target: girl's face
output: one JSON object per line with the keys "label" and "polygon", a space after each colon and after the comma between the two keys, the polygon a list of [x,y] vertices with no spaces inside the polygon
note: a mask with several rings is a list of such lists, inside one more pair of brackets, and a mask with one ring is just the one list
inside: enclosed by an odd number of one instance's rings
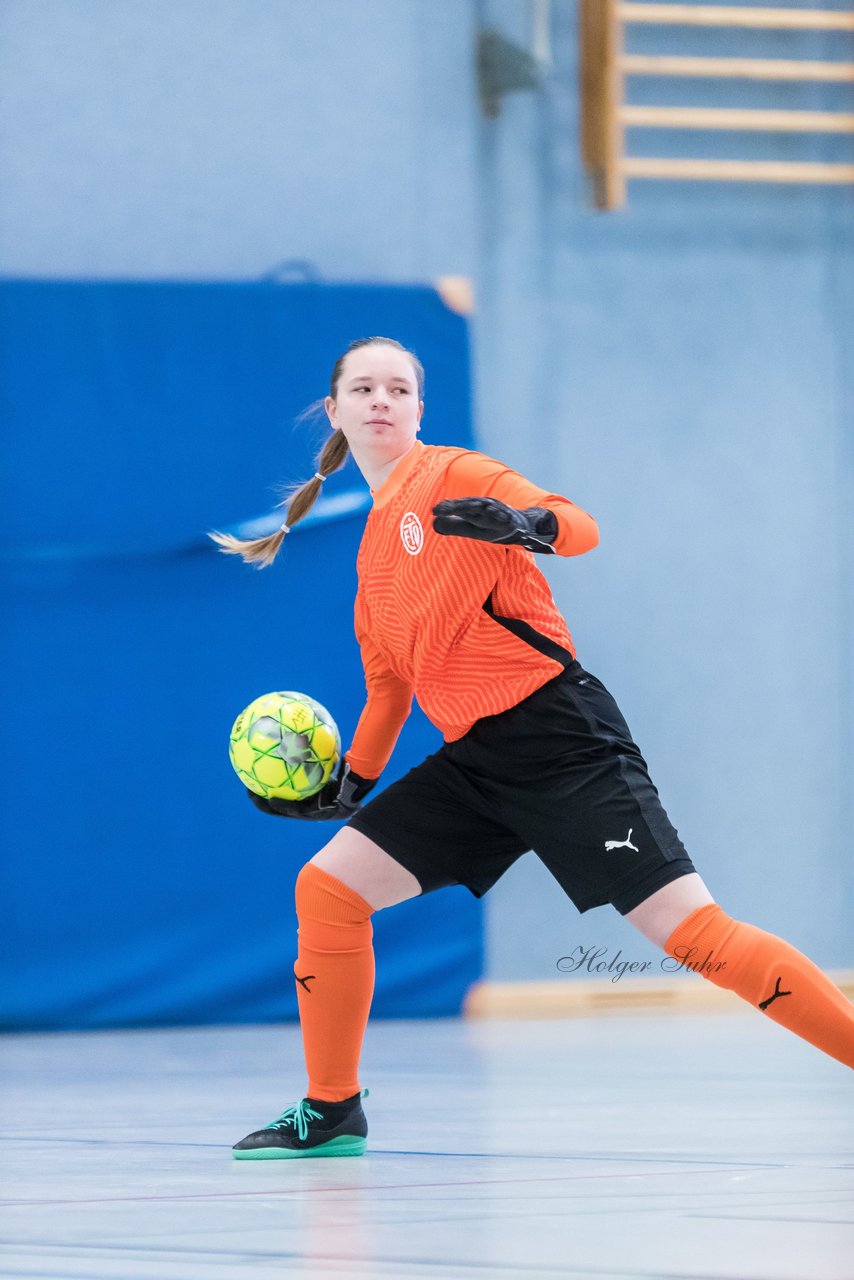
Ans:
{"label": "girl's face", "polygon": [[346,357],[338,384],[336,398],[326,397],[325,410],[333,427],[342,430],[355,457],[362,454],[376,462],[388,461],[402,455],[414,442],[423,410],[423,401],[419,401],[415,370],[408,356],[395,348],[379,344],[358,348]]}

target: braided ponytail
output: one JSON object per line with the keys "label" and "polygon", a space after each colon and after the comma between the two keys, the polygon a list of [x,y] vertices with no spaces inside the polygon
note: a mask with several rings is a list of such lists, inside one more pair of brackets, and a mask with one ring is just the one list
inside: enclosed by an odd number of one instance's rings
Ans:
{"label": "braided ponytail", "polygon": [[343,466],[349,453],[347,441],[341,430],[334,430],[325,443],[316,463],[318,469],[310,480],[300,485],[292,486],[279,506],[286,508],[285,521],[275,533],[256,539],[242,540],[230,534],[214,531],[209,535],[225,554],[240,554],[246,563],[254,564],[259,570],[273,563],[286,535],[294,525],[308,514],[320,494],[323,480],[330,474]]}

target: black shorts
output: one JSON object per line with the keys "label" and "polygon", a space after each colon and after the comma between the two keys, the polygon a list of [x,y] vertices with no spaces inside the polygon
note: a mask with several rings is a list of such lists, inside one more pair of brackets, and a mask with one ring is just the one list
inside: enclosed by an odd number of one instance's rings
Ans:
{"label": "black shorts", "polygon": [[424,893],[459,883],[480,898],[521,855],[533,849],[581,912],[610,902],[624,915],[655,891],[695,869],[662,806],[643,759],[611,694],[574,660],[565,670],[512,709],[477,721],[463,737],[447,744],[363,806],[347,825],[365,834],[416,877]]}

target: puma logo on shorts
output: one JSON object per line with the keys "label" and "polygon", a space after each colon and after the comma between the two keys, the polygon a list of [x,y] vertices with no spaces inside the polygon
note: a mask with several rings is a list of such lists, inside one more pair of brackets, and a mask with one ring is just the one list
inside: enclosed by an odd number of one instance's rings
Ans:
{"label": "puma logo on shorts", "polygon": [[609,852],[618,848],[629,848],[638,853],[639,849],[631,843],[632,828],[630,828],[626,840],[622,841],[617,841],[613,840],[605,842],[605,850]]}

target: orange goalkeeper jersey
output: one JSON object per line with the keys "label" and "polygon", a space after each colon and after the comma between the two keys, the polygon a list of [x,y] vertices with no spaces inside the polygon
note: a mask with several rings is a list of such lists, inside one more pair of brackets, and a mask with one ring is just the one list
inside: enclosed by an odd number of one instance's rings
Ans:
{"label": "orange goalkeeper jersey", "polygon": [[365,778],[377,778],[389,760],[414,698],[448,742],[461,738],[478,719],[510,709],[560,672],[564,663],[575,656],[572,638],[533,553],[519,546],[505,546],[433,532],[432,507],[441,500],[485,495],[522,509],[535,506],[553,511],[559,523],[554,552],[568,556],[583,553],[598,544],[598,527],[590,516],[563,497],[541,489],[505,465],[485,455],[458,447],[425,445],[418,440],[376,492],[358,554],[358,587],[355,605],[355,628],[365,672],[367,700],[346,757],[354,771]]}

